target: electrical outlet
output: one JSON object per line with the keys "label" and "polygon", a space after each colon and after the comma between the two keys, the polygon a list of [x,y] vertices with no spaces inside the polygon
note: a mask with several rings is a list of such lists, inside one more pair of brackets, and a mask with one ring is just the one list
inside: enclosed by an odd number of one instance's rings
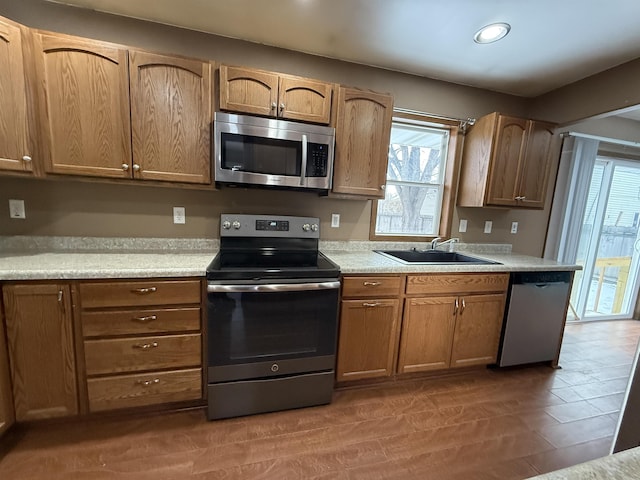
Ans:
{"label": "electrical outlet", "polygon": [[185,207],[173,207],[173,223],[176,224],[185,224],[186,222],[186,218]]}
{"label": "electrical outlet", "polygon": [[485,221],[484,229],[484,233],[487,234],[491,233],[492,229],[492,221]]}
{"label": "electrical outlet", "polygon": [[467,220],[465,219],[461,219],[459,223],[459,226],[458,231],[461,233],[465,233],[467,230]]}
{"label": "electrical outlet", "polygon": [[518,230],[518,222],[512,222],[511,227],[510,233],[512,234],[516,234]]}
{"label": "electrical outlet", "polygon": [[333,213],[331,217],[331,227],[334,228],[338,228],[340,225],[340,214]]}
{"label": "electrical outlet", "polygon": [[24,200],[14,199],[9,199],[9,207],[10,217],[16,219],[26,219]]}

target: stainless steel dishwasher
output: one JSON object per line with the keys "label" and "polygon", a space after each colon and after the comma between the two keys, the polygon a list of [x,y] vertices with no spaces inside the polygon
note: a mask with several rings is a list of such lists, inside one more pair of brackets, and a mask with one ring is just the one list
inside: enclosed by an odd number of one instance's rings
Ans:
{"label": "stainless steel dishwasher", "polygon": [[566,318],[566,313],[572,280],[573,272],[513,272],[510,281],[510,292],[505,317],[498,360],[498,366],[510,366],[555,360],[558,355]]}

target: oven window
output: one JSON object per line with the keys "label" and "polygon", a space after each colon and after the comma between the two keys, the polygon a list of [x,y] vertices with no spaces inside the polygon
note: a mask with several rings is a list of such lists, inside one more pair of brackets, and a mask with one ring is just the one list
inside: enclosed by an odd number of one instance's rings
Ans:
{"label": "oven window", "polygon": [[302,144],[298,141],[275,139],[227,133],[221,133],[221,164],[223,169],[273,175],[294,176],[301,176],[302,150]]}
{"label": "oven window", "polygon": [[208,294],[209,344],[209,366],[233,365],[263,361],[272,361],[335,354],[337,323],[338,289],[295,292],[225,293],[212,293]]}

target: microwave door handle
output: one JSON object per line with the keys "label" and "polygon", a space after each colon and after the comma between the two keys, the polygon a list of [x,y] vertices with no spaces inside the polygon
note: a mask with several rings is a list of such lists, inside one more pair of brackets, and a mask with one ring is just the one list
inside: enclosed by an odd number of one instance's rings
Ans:
{"label": "microwave door handle", "polygon": [[307,164],[307,135],[303,133],[302,138],[302,163],[301,168],[300,185],[304,185],[305,181]]}

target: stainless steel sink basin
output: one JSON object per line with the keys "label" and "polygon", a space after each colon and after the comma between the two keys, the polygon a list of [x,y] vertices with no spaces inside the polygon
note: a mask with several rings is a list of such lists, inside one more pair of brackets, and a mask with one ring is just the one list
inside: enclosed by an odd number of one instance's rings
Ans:
{"label": "stainless steel sink basin", "polygon": [[408,264],[457,264],[461,263],[470,264],[498,264],[500,263],[462,254],[455,252],[448,252],[436,250],[419,250],[412,249],[408,250],[375,250],[375,252],[393,259],[401,263]]}

